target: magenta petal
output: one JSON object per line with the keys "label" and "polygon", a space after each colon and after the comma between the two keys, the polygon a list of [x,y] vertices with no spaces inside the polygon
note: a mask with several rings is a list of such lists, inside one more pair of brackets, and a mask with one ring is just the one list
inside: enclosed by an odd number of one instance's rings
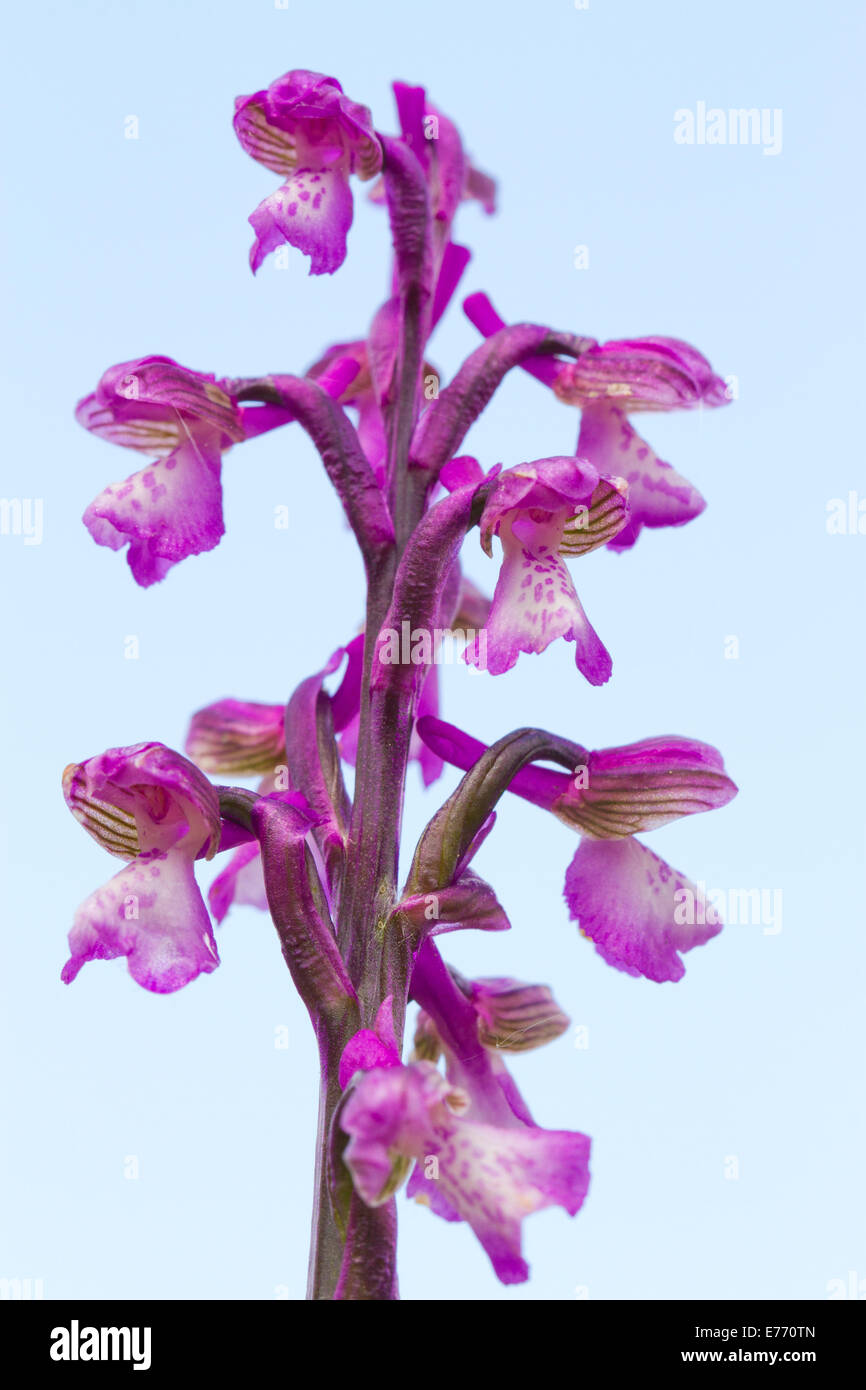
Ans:
{"label": "magenta petal", "polygon": [[700,405],[715,406],[728,403],[725,382],[714,374],[708,360],[689,344],[681,340],[657,336],[636,339],[609,341],[592,347],[577,360],[562,366],[554,384],[554,390],[561,399],[572,404],[584,405],[603,400],[619,399],[628,411],[686,409]]}
{"label": "magenta petal", "polygon": [[65,800],[72,814],[102,847],[122,858],[130,859],[152,851],[166,852],[180,848],[190,861],[202,856],[212,858],[222,838],[218,794],[203,773],[189,760],[161,743],[151,742],[106,751],[79,764],[71,764],[64,770],[62,782]]}
{"label": "magenta petal", "polygon": [[389,994],[382,1002],[377,1011],[374,1022],[374,1029],[378,1037],[399,1060],[399,1046],[396,1034],[393,1015],[393,995]]}
{"label": "magenta petal", "polygon": [[344,356],[335,355],[323,369],[317,380],[320,387],[334,400],[339,400],[350,395],[349,388],[353,386],[358,390],[358,379],[361,372],[361,362],[356,356],[348,354]]}
{"label": "magenta petal", "polygon": [[438,126],[436,139],[425,142],[432,155],[430,177],[431,200],[434,217],[439,222],[450,226],[466,190],[469,166],[457,128],[449,118],[428,102],[426,111],[437,120]]}
{"label": "magenta petal", "polygon": [[361,1030],[350,1040],[341,1058],[338,1076],[340,1086],[344,1089],[357,1071],[367,1072],[379,1068],[388,1068],[401,1065],[399,1058],[395,1059],[391,1051],[376,1035],[372,1030]]}
{"label": "magenta petal", "polygon": [[406,1189],[406,1196],[420,1205],[426,1206],[437,1216],[449,1222],[459,1222],[463,1220],[459,1212],[446,1198],[439,1183],[425,1177],[423,1166],[416,1164],[409,1179]]}
{"label": "magenta petal", "polygon": [[[705,743],[675,735],[663,735],[618,747],[582,752],[579,784],[572,775],[535,765],[524,767],[511,780],[508,790],[557,815],[591,838],[624,838],[641,831],[656,829],[680,817],[720,808],[735,796],[738,788],[726,773],[720,751]],[[452,725],[430,715],[419,721],[418,734],[434,752],[451,764],[467,772],[486,751],[486,745]]]}
{"label": "magenta petal", "polygon": [[578,600],[579,618],[576,619],[572,629],[572,635],[566,639],[575,641],[575,663],[578,669],[592,686],[601,686],[609,680],[612,672],[612,658],[587,618],[583,609]]}
{"label": "magenta petal", "polygon": [[[433,892],[418,893],[402,898],[394,910],[418,932],[426,936],[432,936],[466,928],[493,931],[509,930],[511,925],[492,887],[472,872],[463,869],[452,883]],[[473,852],[477,847],[477,840],[470,848]]]}
{"label": "magenta petal", "polygon": [[420,160],[426,158],[425,149],[424,118],[426,110],[426,93],[423,87],[410,85],[401,81],[395,81],[392,85],[398,117],[403,138]]}
{"label": "magenta petal", "polygon": [[387,445],[383,418],[379,407],[373,398],[357,403],[358,417],[357,432],[363,451],[370,464],[377,483],[383,490],[386,486],[385,466],[387,451]]}
{"label": "magenta petal", "polygon": [[69,984],[87,961],[127,956],[129,973],[138,984],[156,993],[171,993],[186,985],[200,974],[213,972],[219,961],[208,914],[194,876],[192,863],[184,853],[155,854],[131,862],[78,908],[69,938],[71,955],[61,974],[64,982]]}
{"label": "magenta petal", "polygon": [[265,911],[268,907],[260,847],[257,839],[239,846],[225,867],[213,881],[208,891],[208,901],[216,922],[221,924],[232,905],[249,905]]}
{"label": "magenta petal", "polygon": [[347,250],[346,240],[353,216],[353,202],[348,177],[339,169],[316,171],[305,169],[291,176],[285,184],[264,200],[248,219],[257,237],[250,254],[251,268],[256,272],[267,255],[284,242],[292,245],[310,258],[310,275],[332,274],[344,263]]}
{"label": "magenta petal", "polygon": [[[482,292],[476,292],[465,299],[462,306],[465,314],[470,321],[486,339],[507,326],[492,304],[488,296]],[[548,356],[540,356],[526,359],[521,363],[523,369],[551,388],[563,365],[561,360]]]}
{"label": "magenta petal", "polygon": [[273,81],[268,88],[236,99],[234,125],[237,136],[246,152],[270,169],[281,174],[292,172],[298,165],[315,161],[317,168],[338,160],[363,178],[369,178],[381,168],[382,154],[368,108],[349,99],[336,79],[310,70],[296,69]]}
{"label": "magenta petal", "polygon": [[485,475],[478,460],[468,455],[462,455],[453,458],[443,465],[439,473],[439,481],[450,493],[472,483],[479,484],[483,481]]}
{"label": "magenta petal", "polygon": [[76,410],[78,423],[108,441],[138,450],[154,457],[165,457],[173,453],[183,441],[200,430],[216,434],[220,448],[245,438],[241,414],[232,396],[214,376],[189,369],[164,356],[150,356],[114,365],[103,374],[94,393],[80,401]]}
{"label": "magenta petal", "polygon": [[594,841],[583,839],[566,874],[565,895],[572,918],[608,963],[633,976],[641,975],[656,982],[679,980],[685,972],[679,953],[704,943],[720,931],[722,925],[714,909],[702,900],[695,886],[636,839]]}
{"label": "magenta petal", "polygon": [[491,215],[496,212],[496,197],[497,185],[495,180],[469,162],[467,170],[464,193],[465,199],[474,200],[480,202],[486,214]]}
{"label": "magenta petal", "polygon": [[526,1215],[552,1205],[560,1205],[572,1217],[580,1210],[588,1190],[590,1139],[577,1132],[550,1131],[534,1127],[505,1130],[463,1122],[440,1162],[440,1176],[444,1167],[459,1172],[467,1165],[470,1173],[457,1184],[445,1186],[444,1195],[468,1221],[490,1259],[497,1276],[504,1285],[526,1281],[530,1271],[521,1253],[521,1222]]}
{"label": "magenta petal", "polygon": [[463,986],[464,992],[468,991],[478,1018],[478,1036],[484,1046],[502,1052],[518,1053],[533,1050],[554,1040],[567,1031],[570,1020],[557,1003],[547,985],[527,983],[508,977],[493,977],[470,980]]}
{"label": "magenta petal", "polygon": [[215,431],[198,429],[193,437],[187,437],[169,457],[154,461],[122,483],[107,486],[85,511],[83,520],[96,543],[117,550],[129,543],[128,561],[136,582],[144,588],[162,579],[172,566],[188,556],[214,549],[224,532],[220,478],[221,453]]}
{"label": "magenta petal", "polygon": [[340,732],[359,717],[360,695],[363,667],[364,634],[358,634],[343,649],[347,657],[347,666],[341,683],[332,698],[332,716],[335,731]]}
{"label": "magenta petal", "polygon": [[[418,733],[428,746],[448,763],[465,771],[469,770],[487,750],[487,745],[467,734],[458,727],[429,715],[419,722]],[[515,775],[509,785],[509,790],[545,810],[552,810],[557,800],[567,795],[572,779],[568,775],[535,765],[529,765]]]}
{"label": "magenta petal", "polygon": [[473,837],[463,854],[458,860],[454,870],[453,881],[457,881],[468,867],[492,831],[497,819],[497,813],[493,810]]}
{"label": "magenta petal", "polygon": [[435,289],[431,317],[431,332],[436,326],[444,313],[471,258],[471,253],[466,247],[450,241],[444,251]]}
{"label": "magenta petal", "polygon": [[718,749],[701,741],[677,735],[662,735],[643,739],[630,744],[595,750],[591,754],[593,770],[593,782],[602,775],[623,774],[634,776],[655,774],[662,770],[704,770],[715,773],[724,773],[724,761]]}
{"label": "magenta petal", "polygon": [[360,728],[360,713],[357,713],[345,724],[338,737],[338,746],[341,758],[350,766],[354,767],[356,763]]}
{"label": "magenta petal", "polygon": [[570,456],[555,456],[530,462],[506,470],[498,476],[486,502],[479,525],[484,549],[491,554],[491,536],[497,533],[504,519],[517,508],[523,513],[531,508],[540,508],[552,514],[566,508],[563,523],[575,513],[576,508],[589,502],[599,483],[598,471],[588,460]]}
{"label": "magenta petal", "polygon": [[389,402],[398,352],[401,308],[399,298],[393,295],[380,306],[371,323],[366,344],[366,360],[368,365],[371,397],[380,408],[386,406]]}
{"label": "magenta petal", "polygon": [[[482,292],[476,292],[466,297],[463,303],[464,312],[471,322],[485,338],[491,336],[506,326],[505,322],[495,309],[487,295]],[[557,370],[561,364],[554,364]]]}
{"label": "magenta petal", "polygon": [[240,776],[247,773],[273,774],[275,765],[283,762],[285,753],[284,706],[226,698],[196,711],[191,718],[185,745],[187,756],[208,772]]}
{"label": "magenta petal", "polygon": [[737,787],[726,774],[721,754],[708,744],[668,734],[619,747],[592,751],[587,756],[582,783],[561,779],[564,787],[549,806],[555,813],[582,833],[596,839],[624,838],[640,832],[656,829],[680,817],[720,808],[736,796]]}
{"label": "magenta petal", "polygon": [[365,1072],[378,1068],[387,1068],[400,1065],[399,1055],[395,1058],[392,1050],[380,1040],[374,1031],[368,1029],[357,1032],[346,1046],[341,1058],[338,1076],[340,1086],[344,1089],[355,1073],[360,1070]]}
{"label": "magenta petal", "polygon": [[467,734],[457,727],[430,715],[418,721],[418,732],[427,744],[446,761],[464,770],[468,770],[487,751],[487,745]]}
{"label": "magenta petal", "polygon": [[293,422],[295,418],[291,411],[284,407],[272,405],[257,405],[253,406],[241,406],[240,411],[244,432],[244,437],[248,440],[286,424]]}
{"label": "magenta petal", "polygon": [[400,1051],[395,1032],[392,1007],[394,997],[390,994],[381,1004],[376,1014],[374,1029],[362,1029],[355,1033],[346,1046],[341,1057],[338,1074],[339,1084],[343,1090],[357,1071],[365,1072],[379,1068],[388,1068],[401,1066]]}
{"label": "magenta petal", "polygon": [[[444,769],[444,762],[418,735],[417,726],[413,728],[410,744],[409,760],[417,761],[420,767],[423,784],[426,788],[433,784],[441,775]],[[416,714],[416,721],[421,718],[438,714],[439,702],[439,678],[437,665],[432,665],[427,674],[419,696]]]}
{"label": "magenta petal", "polygon": [[[225,853],[236,848],[240,845],[248,843],[254,838],[252,831],[224,817],[221,820],[218,853]],[[197,853],[196,858],[207,858],[208,856],[204,849]]]}

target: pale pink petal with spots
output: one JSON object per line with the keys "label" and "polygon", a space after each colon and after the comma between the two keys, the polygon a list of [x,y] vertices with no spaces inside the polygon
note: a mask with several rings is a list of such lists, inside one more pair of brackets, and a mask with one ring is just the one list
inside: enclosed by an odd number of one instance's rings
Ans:
{"label": "pale pink petal with spots", "polygon": [[70,984],[86,962],[126,956],[130,975],[140,986],[157,993],[173,993],[203,973],[210,973],[220,964],[208,914],[195,880],[192,861],[177,853],[136,859],[90,896],[78,909],[69,935],[70,957],[62,972],[63,981]]}
{"label": "pale pink petal with spots", "polygon": [[679,980],[686,971],[678,953],[705,943],[722,929],[722,923],[712,905],[703,900],[695,885],[636,839],[619,840],[583,840],[566,874],[565,893],[571,916],[607,962],[626,973],[659,982]]}
{"label": "pale pink petal with spots", "polygon": [[683,525],[705,510],[705,500],[693,485],[657,456],[633,428],[621,407],[606,403],[583,408],[577,452],[591,460],[600,471],[619,475],[627,482],[630,517],[626,525],[608,543],[610,549],[619,550],[631,548],[644,525],[652,528]]}
{"label": "pale pink petal with spots", "polygon": [[116,551],[129,543],[128,562],[136,581],[145,588],[163,578],[172,565],[189,556],[215,548],[224,533],[220,477],[221,453],[215,434],[198,431],[195,438],[187,438],[168,458],[156,460],[121,483],[107,486],[84,513],[83,521],[95,541]]}
{"label": "pale pink petal with spots", "polygon": [[332,274],[342,265],[346,255],[346,240],[353,216],[353,201],[347,175],[338,169],[315,171],[300,170],[261,203],[248,219],[257,237],[250,253],[250,264],[255,273],[268,254],[284,243],[290,244],[310,258],[310,274]]}
{"label": "pale pink petal with spots", "polygon": [[559,636],[576,643],[576,664],[592,685],[605,684],[611,673],[610,657],[585,615],[568,570],[558,552],[567,512],[558,517],[537,523],[524,516],[511,523],[504,519],[499,531],[503,547],[503,561],[485,629],[465,651],[464,660],[495,675],[513,668],[520,652],[541,652]]}

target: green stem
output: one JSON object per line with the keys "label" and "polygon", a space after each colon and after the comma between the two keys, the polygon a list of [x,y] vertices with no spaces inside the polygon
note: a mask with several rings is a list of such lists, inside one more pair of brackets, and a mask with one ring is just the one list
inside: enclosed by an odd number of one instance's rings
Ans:
{"label": "green stem", "polygon": [[320,1044],[321,1072],[316,1150],[315,1183],[307,1293],[307,1300],[332,1300],[337,1287],[344,1250],[344,1240],[335,1220],[328,1188],[327,1156],[333,1115],[341,1095],[338,1079],[339,1060],[343,1044],[335,1039],[321,1039]]}

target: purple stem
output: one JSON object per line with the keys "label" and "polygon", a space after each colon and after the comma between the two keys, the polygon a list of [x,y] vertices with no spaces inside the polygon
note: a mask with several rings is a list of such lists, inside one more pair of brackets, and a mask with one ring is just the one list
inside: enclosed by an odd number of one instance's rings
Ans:
{"label": "purple stem", "polygon": [[[364,546],[368,585],[355,790],[347,843],[343,887],[337,915],[337,945],[358,998],[361,1027],[371,1027],[382,1000],[391,994],[398,1043],[402,1041],[411,954],[401,933],[384,933],[384,924],[396,899],[401,814],[413,719],[413,703],[391,680],[372,686],[371,673],[377,639],[391,601],[398,563],[407,539],[423,512],[424,492],[410,488],[408,446],[417,421],[424,347],[430,326],[431,288],[430,214],[426,180],[416,157],[397,141],[384,139],[386,189],[395,253],[395,285],[398,307],[397,354],[386,413],[387,477],[391,479],[391,508],[397,535],[376,527],[375,546]],[[327,1169],[334,1113],[340,1097],[337,1073],[340,1052],[332,1044],[323,1049],[317,1158],[317,1191],[308,1298],[341,1300],[383,1300],[396,1298],[396,1209],[393,1201],[380,1208],[368,1208],[353,1194],[339,1272],[335,1273],[335,1253],[339,1236],[330,1203]],[[350,522],[361,521],[369,528],[368,517],[353,516],[347,505]]]}

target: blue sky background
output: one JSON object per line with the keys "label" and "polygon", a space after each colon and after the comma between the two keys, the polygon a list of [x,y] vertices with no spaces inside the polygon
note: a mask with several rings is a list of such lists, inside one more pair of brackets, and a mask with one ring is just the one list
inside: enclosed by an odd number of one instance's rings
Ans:
{"label": "blue sky background", "polygon": [[[866,1280],[863,1210],[863,574],[866,535],[828,535],[827,503],[866,487],[855,399],[863,377],[862,8],[845,0],[823,8],[795,0],[696,7],[687,0],[514,3],[309,3],[238,0],[47,4],[12,11],[3,84],[7,202],[2,496],[44,499],[43,543],[0,535],[4,604],[3,1205],[0,1276],[42,1279],[46,1297],[297,1298],[304,1293],[317,1072],[311,1035],[264,916],[236,910],[218,935],[223,967],[174,997],[154,998],[132,984],[123,962],[88,966],[70,989],[58,979],[74,907],[115,868],[65,811],[58,780],[66,762],[150,737],[181,747],[189,712],[225,694],[277,702],[355,630],[361,614],[360,565],[311,446],[292,428],[235,449],[223,466],[227,535],[215,552],[186,562],[150,592],[136,589],[123,558],[93,545],[79,520],[86,503],[137,463],[77,428],[72,408],[109,364],[156,351],[217,374],[303,370],[329,342],[361,336],[385,291],[388,248],[384,214],[358,197],[348,261],[334,278],[309,279],[304,258],[249,274],[247,216],[276,180],[242,153],[231,131],[232,101],[299,65],[334,74],[392,130],[391,79],[424,83],[502,190],[498,218],[467,206],[458,233],[475,251],[463,289],[486,289],[504,313],[606,338],[661,333],[689,339],[737,381],[739,398],[726,410],[645,419],[648,440],[703,490],[709,510],[684,530],[646,534],[628,555],[594,554],[574,569],[583,603],[614,657],[613,681],[594,691],[577,675],[565,643],[494,681],[444,669],[444,714],[482,738],[535,722],[595,747],[671,731],[716,743],[742,790],[732,806],[652,834],[651,847],[709,887],[782,890],[782,931],[735,925],[689,958],[682,983],[660,987],[609,969],[568,922],[560,890],[575,837],[529,805],[509,803],[477,862],[511,914],[511,934],[449,936],[444,954],[465,972],[548,981],[590,1044],[576,1049],[574,1033],[513,1063],[538,1122],[593,1135],[593,1187],[577,1219],[549,1209],[524,1225],[532,1281],[503,1291],[467,1227],[447,1225],[400,1197],[402,1287],[406,1299],[784,1298],[825,1299],[833,1280]],[[488,467],[570,450],[577,417],[522,373],[512,375],[466,445]],[[783,149],[675,144],[674,111],[706,105],[782,109]],[[478,340],[456,305],[429,352],[446,377]],[[423,795],[412,770],[406,851],[455,778]],[[466,569],[491,592],[497,569],[469,542]],[[589,269],[574,269],[574,246],[589,247]],[[273,527],[278,505],[290,507],[289,529]],[[124,659],[126,637],[139,638],[139,659]]]}

